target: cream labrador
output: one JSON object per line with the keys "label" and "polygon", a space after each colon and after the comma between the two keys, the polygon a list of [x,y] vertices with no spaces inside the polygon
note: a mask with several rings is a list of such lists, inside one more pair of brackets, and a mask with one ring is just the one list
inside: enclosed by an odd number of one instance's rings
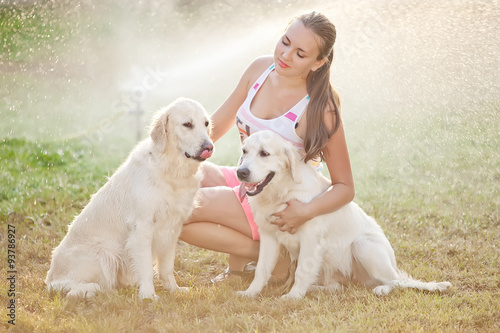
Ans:
{"label": "cream labrador", "polygon": [[152,123],[149,137],[138,144],[131,152],[126,160],[94,196],[69,227],[67,234],[53,253],[51,266],[45,281],[49,289],[66,292],[68,296],[93,297],[97,292],[129,285],[139,285],[139,298],[156,298],[153,282],[153,259],[157,260],[157,268],[164,287],[172,291],[179,289],[173,274],[176,245],[183,223],[193,211],[195,195],[200,186],[201,176],[200,163],[212,155],[213,145],[210,136],[210,122],[208,114],[199,103],[189,99],[180,98],[157,113]]}
{"label": "cream labrador", "polygon": [[297,261],[294,285],[284,298],[301,298],[312,288],[331,291],[341,290],[344,283],[351,281],[374,287],[373,292],[378,295],[388,294],[394,287],[413,288],[431,291],[442,291],[451,286],[450,282],[423,282],[413,279],[403,272],[397,269],[394,251],[379,225],[353,202],[332,213],[319,216],[307,222],[294,234],[280,231],[277,226],[270,223],[273,219],[273,214],[283,210],[289,200],[296,199],[303,202],[308,202],[323,192],[331,185],[330,181],[304,162],[298,150],[273,131],[261,131],[250,136],[244,143],[240,163],[237,174],[242,183],[242,193],[246,192],[260,232],[260,252],[254,279],[246,291],[239,292],[240,295],[253,297],[259,294],[268,281],[278,258],[280,245],[284,245],[289,252],[292,259]]}

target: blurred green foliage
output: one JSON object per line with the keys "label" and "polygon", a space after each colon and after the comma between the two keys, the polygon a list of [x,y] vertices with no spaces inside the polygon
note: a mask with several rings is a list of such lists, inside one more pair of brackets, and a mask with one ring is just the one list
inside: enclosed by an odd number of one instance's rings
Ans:
{"label": "blurred green foliage", "polygon": [[44,198],[43,200],[58,199],[57,201],[87,199],[89,195],[104,182],[103,175],[103,164],[97,163],[90,165],[84,157],[84,151],[79,143],[68,143],[32,142],[21,139],[5,139],[0,142],[0,204],[0,211],[4,214],[26,208],[26,204]]}

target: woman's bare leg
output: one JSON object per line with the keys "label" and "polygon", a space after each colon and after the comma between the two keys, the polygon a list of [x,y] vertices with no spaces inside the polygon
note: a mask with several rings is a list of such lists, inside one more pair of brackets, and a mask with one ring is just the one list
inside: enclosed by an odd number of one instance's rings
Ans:
{"label": "woman's bare leg", "polygon": [[[257,261],[260,242],[252,240],[252,232],[242,207],[232,189],[228,187],[224,176],[218,167],[211,163],[203,163],[204,177],[202,181],[202,187],[198,193],[200,203],[183,227],[180,239],[192,245],[211,250],[230,254],[228,261],[230,270],[236,270],[241,271],[249,261]],[[287,274],[290,261],[288,257],[280,257],[275,272],[280,279]]]}
{"label": "woman's bare leg", "polygon": [[183,227],[180,239],[190,244],[203,248],[229,254],[229,266],[231,270],[242,270],[247,263],[258,260],[259,242],[252,239],[252,233],[245,214],[232,189],[228,187],[224,176],[218,167],[211,163],[203,163],[204,177],[202,181],[202,188],[198,191],[199,205]]}
{"label": "woman's bare leg", "polygon": [[243,235],[229,228],[209,222],[196,222],[184,226],[181,234],[180,239],[192,245],[211,250],[230,254],[228,262],[230,270],[242,271],[247,263],[258,260],[259,246],[259,242]]}
{"label": "woman's bare leg", "polygon": [[198,193],[200,200],[200,206],[196,208],[189,220],[183,227],[180,239],[190,244],[207,249],[230,254],[229,266],[233,270],[242,270],[247,262],[258,260],[259,242],[252,239],[251,230],[243,210],[231,188],[219,186],[219,187],[202,188]]}

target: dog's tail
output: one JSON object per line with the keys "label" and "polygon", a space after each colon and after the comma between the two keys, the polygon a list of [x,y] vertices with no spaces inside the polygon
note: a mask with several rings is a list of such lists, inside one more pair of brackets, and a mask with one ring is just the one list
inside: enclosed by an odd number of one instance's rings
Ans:
{"label": "dog's tail", "polygon": [[394,252],[387,239],[380,233],[374,233],[370,234],[365,234],[353,243],[353,255],[357,262],[359,262],[371,279],[370,284],[374,282],[377,286],[372,291],[377,295],[385,295],[391,292],[395,288],[413,288],[432,292],[443,291],[450,287],[452,283],[446,282],[425,282],[414,279],[405,272],[397,268]]}
{"label": "dog's tail", "polygon": [[386,295],[390,292],[395,288],[410,288],[428,291],[431,292],[441,292],[451,287],[451,283],[447,281],[439,282],[431,281],[433,282],[426,282],[414,279],[410,276],[403,272],[399,272],[399,278],[388,283],[374,287],[373,292],[377,295]]}

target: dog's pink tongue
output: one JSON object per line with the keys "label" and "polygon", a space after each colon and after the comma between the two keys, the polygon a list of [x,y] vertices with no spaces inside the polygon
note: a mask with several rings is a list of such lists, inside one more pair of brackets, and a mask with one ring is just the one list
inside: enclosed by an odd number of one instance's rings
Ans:
{"label": "dog's pink tongue", "polygon": [[212,156],[212,150],[205,150],[201,153],[200,157],[204,159],[206,159]]}
{"label": "dog's pink tongue", "polygon": [[246,196],[247,192],[245,185],[247,183],[243,182],[240,184],[239,191],[240,202],[243,202]]}
{"label": "dog's pink tongue", "polygon": [[248,192],[252,192],[256,190],[257,186],[257,183],[249,183],[243,182],[240,184],[239,191],[240,201],[243,202],[243,201],[247,195]]}

